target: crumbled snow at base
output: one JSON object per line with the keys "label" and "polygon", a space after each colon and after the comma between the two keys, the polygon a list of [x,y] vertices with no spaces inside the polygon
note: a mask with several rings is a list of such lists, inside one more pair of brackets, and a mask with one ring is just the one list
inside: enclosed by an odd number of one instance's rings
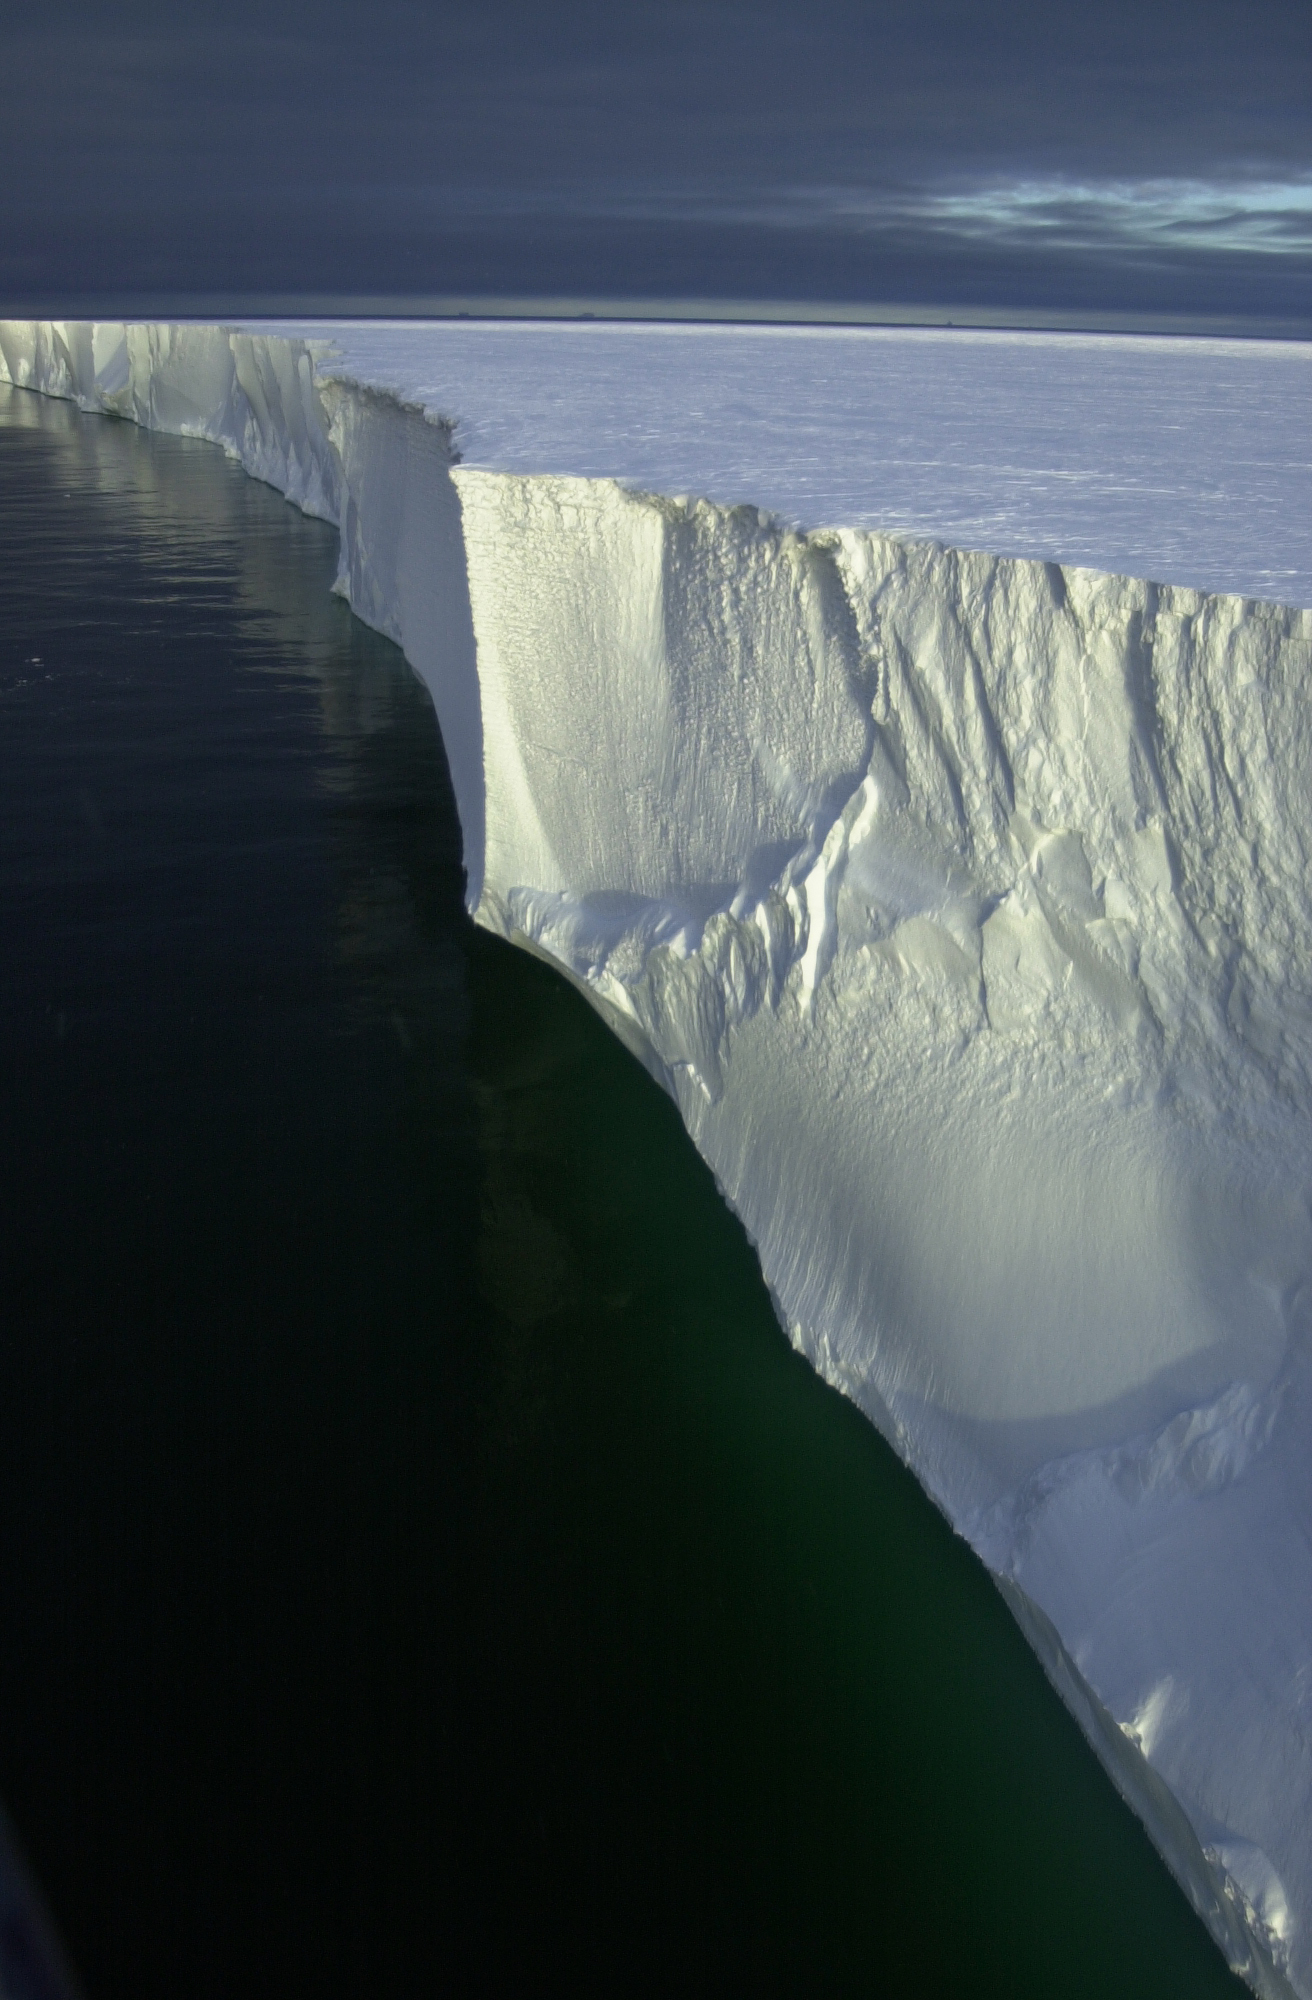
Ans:
{"label": "crumbled snow at base", "polygon": [[[901,540],[862,523],[807,531],[750,507],[641,491],[568,464],[460,462],[461,410],[432,400],[403,357],[367,369],[299,334],[8,324],[0,334],[9,379],[217,442],[343,532],[340,586],[366,619],[397,638],[432,690],[453,771],[477,918],[561,965],[666,1086],[750,1235],[793,1343],[888,1436],[993,1572],[1053,1679],[1231,1960],[1261,1994],[1312,1996],[1312,896],[1312,611],[1078,568]],[[1269,516],[1297,503],[1306,471],[1279,439],[1252,447],[1248,474]],[[1112,447],[1089,491],[1085,530],[1110,548],[1138,517],[1106,511],[1119,468]],[[1251,398],[1309,378],[1307,352],[1249,349]],[[1272,538],[1272,562],[1312,597],[1305,507]],[[1183,575],[1233,574],[1243,564],[1200,514]],[[385,331],[354,342],[382,357]]]}

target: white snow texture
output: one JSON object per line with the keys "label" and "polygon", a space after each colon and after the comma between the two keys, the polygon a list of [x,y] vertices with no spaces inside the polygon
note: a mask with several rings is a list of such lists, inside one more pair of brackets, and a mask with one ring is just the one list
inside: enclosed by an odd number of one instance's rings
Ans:
{"label": "white snow texture", "polygon": [[[552,330],[530,351],[501,328],[321,330],[8,323],[0,327],[0,378],[216,443],[341,532],[340,586],[362,618],[395,638],[431,690],[453,772],[474,915],[562,967],[667,1089],[751,1237],[790,1339],[885,1434],[992,1571],[1056,1684],[1232,1964],[1264,1996],[1312,1995],[1312,611],[1259,600],[1271,574],[1312,603],[1305,507],[1308,352],[1247,345],[844,334],[860,396],[830,420],[835,465],[827,485],[811,451],[791,484],[779,410],[816,393],[806,336],[662,339],[650,330]],[[882,370],[902,383],[900,464],[922,466],[920,533],[964,507],[942,440],[942,408],[985,411],[984,431],[957,447],[985,489],[992,462],[1014,557],[969,552],[876,529],[884,463],[865,456]],[[1084,472],[1054,508],[1028,504],[1007,445],[1054,374],[1097,383]],[[1203,487],[1173,441],[1182,404],[1205,405],[1209,367],[1270,419],[1242,464]],[[1178,575],[1250,590],[1241,597],[1057,564],[1048,537],[1115,553],[1157,505]],[[648,430],[609,441],[594,409],[597,359],[642,382]],[[771,397],[773,450],[757,496],[792,518],[724,504],[750,476]],[[757,415],[725,401],[735,352]],[[941,515],[933,516],[933,467],[948,462]],[[664,406],[674,444],[650,445]]]}

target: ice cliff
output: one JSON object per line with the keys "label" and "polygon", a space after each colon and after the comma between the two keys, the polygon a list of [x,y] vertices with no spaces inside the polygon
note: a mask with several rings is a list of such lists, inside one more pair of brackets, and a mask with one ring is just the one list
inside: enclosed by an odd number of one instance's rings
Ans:
{"label": "ice cliff", "polygon": [[1312,687],[1312,611],[1040,561],[979,554],[854,526],[804,530],[760,512],[558,471],[459,462],[456,421],[304,336],[267,331],[10,323],[0,327],[0,378],[173,431],[211,438],[341,533],[340,586],[361,616],[396,639],[431,690],[452,766],[475,916],[564,969],[668,1090],[754,1242],[788,1336],[882,1430],[991,1569],[1058,1687],[1231,1962],[1261,1995],[1312,1995]]}

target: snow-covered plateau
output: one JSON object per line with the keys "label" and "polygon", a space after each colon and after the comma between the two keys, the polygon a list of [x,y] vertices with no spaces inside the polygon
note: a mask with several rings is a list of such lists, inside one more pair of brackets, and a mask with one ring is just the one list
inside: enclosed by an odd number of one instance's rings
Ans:
{"label": "snow-covered plateau", "polygon": [[558,964],[665,1086],[756,1246],[782,1322],[798,1349],[879,1426],[990,1569],[1057,1686],[1235,1968],[1264,1996],[1312,1993],[1312,610],[1312,552],[1312,349],[1256,343],[640,326],[217,327],[4,323],[0,379],[217,443],[341,533],[340,586],[360,616],[396,639],[432,692],[452,770],[477,920]]}

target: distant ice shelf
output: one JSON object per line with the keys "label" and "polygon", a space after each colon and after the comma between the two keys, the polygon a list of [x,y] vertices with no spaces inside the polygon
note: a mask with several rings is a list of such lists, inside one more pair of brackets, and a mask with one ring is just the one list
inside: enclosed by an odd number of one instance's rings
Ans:
{"label": "distant ice shelf", "polygon": [[0,378],[215,442],[341,531],[340,586],[361,616],[397,640],[434,695],[462,819],[471,908],[481,923],[552,958],[663,1083],[752,1238],[788,1337],[886,1434],[994,1574],[1054,1681],[1234,1966],[1261,1995],[1312,1997],[1312,763],[1312,352],[1302,346],[1030,336],[622,327],[132,327],[13,322],[0,327]]}
{"label": "distant ice shelf", "polygon": [[1297,343],[816,327],[503,323],[472,325],[322,325],[312,330],[337,350],[328,368],[450,417],[463,463],[490,470],[616,478],[636,489],[764,508],[796,528],[868,528],[998,554],[1038,558],[1303,606],[1312,602],[1312,346]]}

